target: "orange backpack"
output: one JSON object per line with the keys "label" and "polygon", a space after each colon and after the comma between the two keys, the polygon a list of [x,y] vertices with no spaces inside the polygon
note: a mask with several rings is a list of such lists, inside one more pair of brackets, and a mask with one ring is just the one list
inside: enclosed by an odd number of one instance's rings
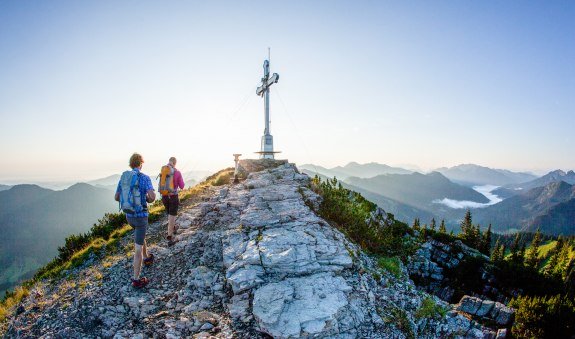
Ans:
{"label": "orange backpack", "polygon": [[175,169],[171,166],[165,165],[161,167],[161,171],[159,175],[160,179],[158,189],[161,195],[164,196],[175,193],[176,191],[174,187],[174,177]]}

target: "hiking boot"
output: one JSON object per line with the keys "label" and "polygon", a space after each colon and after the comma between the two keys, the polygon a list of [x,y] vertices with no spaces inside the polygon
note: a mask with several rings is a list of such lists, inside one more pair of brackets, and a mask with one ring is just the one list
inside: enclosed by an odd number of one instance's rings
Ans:
{"label": "hiking boot", "polygon": [[147,258],[143,259],[143,261],[144,265],[148,266],[153,264],[154,260],[154,255],[152,254],[150,254]]}
{"label": "hiking boot", "polygon": [[177,241],[175,238],[175,236],[167,236],[168,244],[169,247],[173,246]]}
{"label": "hiking boot", "polygon": [[137,289],[139,289],[145,287],[149,282],[149,280],[145,277],[141,277],[141,278],[136,280],[132,279],[132,286]]}

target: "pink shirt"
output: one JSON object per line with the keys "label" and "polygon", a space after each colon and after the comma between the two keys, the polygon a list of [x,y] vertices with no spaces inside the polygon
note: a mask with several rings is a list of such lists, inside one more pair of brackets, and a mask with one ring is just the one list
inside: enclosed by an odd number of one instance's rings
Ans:
{"label": "pink shirt", "polygon": [[182,175],[180,171],[174,168],[175,172],[174,173],[174,186],[176,189],[176,191],[179,187],[179,189],[183,189],[184,187],[184,181]]}

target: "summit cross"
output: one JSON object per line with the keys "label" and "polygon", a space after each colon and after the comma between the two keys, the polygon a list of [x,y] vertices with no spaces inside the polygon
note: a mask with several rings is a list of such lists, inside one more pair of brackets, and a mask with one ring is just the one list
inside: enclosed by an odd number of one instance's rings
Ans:
{"label": "summit cross", "polygon": [[265,60],[263,65],[264,69],[264,76],[261,80],[261,86],[257,87],[256,94],[264,98],[264,102],[265,124],[264,134],[261,140],[261,152],[255,152],[260,154],[260,159],[274,159],[274,154],[280,152],[274,152],[273,145],[273,137],[270,133],[269,104],[269,90],[271,85],[278,82],[280,76],[276,73],[273,73],[270,78],[269,65],[269,60]]}

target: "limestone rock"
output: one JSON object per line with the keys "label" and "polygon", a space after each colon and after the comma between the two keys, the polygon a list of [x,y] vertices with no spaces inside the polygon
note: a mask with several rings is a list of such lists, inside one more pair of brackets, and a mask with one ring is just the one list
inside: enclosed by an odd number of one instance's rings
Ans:
{"label": "limestone rock", "polygon": [[[165,218],[148,226],[148,250],[157,257],[153,265],[144,267],[142,274],[150,279],[150,284],[142,290],[133,289],[130,284],[133,237],[119,238],[117,248],[103,248],[103,255],[93,255],[85,263],[66,272],[67,278],[38,282],[22,303],[22,312],[9,317],[5,337],[161,338],[255,338],[269,335],[280,338],[296,337],[341,338],[405,338],[411,336],[426,338],[461,336],[478,337],[491,332],[461,313],[453,311],[443,318],[417,319],[416,314],[424,299],[432,297],[417,289],[407,275],[421,271],[424,277],[433,281],[442,279],[444,267],[436,261],[440,259],[450,265],[457,265],[461,258],[451,247],[436,243],[425,244],[407,267],[401,264],[399,277],[381,269],[374,258],[366,254],[317,214],[322,199],[311,189],[309,177],[300,173],[295,166],[284,161],[241,160],[240,164],[246,179],[240,184],[203,188],[202,194],[185,203],[176,219],[180,226],[176,245],[169,248],[165,239]],[[461,311],[481,316],[492,316],[499,324],[508,324],[514,313],[502,304],[470,300],[460,303]],[[376,227],[386,227],[389,221],[386,212],[377,208],[368,221]]]}

